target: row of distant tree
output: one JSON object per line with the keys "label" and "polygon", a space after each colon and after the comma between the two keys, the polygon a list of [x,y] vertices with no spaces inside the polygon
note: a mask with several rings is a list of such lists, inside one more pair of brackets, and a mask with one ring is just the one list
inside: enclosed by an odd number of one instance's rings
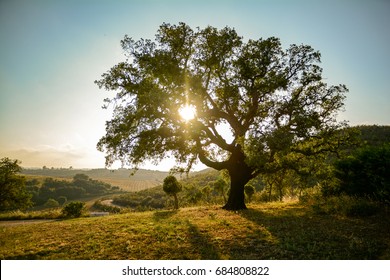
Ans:
{"label": "row of distant tree", "polygon": [[0,189],[1,193],[0,200],[0,211],[20,209],[26,209],[33,206],[38,206],[45,205],[49,207],[53,207],[63,205],[69,200],[75,200],[91,196],[101,195],[113,193],[119,190],[120,188],[97,180],[93,180],[84,174],[75,174],[72,180],[61,180],[50,178],[45,178],[42,182],[36,179],[27,180],[19,174],[22,169],[18,160],[12,160],[8,158],[2,158],[0,162]]}
{"label": "row of distant tree", "polygon": [[90,196],[102,195],[112,193],[119,190],[119,187],[113,186],[102,181],[94,180],[83,174],[76,174],[71,181],[65,180],[60,180],[52,178],[46,178],[41,184],[37,179],[33,179],[26,182],[27,191],[31,194],[34,205],[43,205],[49,201],[57,201],[60,205],[64,204],[68,200],[74,200]]}

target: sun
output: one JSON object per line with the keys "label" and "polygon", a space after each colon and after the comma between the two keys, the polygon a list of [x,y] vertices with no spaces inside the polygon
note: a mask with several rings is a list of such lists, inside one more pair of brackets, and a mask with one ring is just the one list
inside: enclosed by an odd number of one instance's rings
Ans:
{"label": "sun", "polygon": [[185,106],[179,109],[179,113],[182,119],[186,121],[189,121],[195,118],[196,114],[196,110],[194,106],[190,105],[185,105]]}

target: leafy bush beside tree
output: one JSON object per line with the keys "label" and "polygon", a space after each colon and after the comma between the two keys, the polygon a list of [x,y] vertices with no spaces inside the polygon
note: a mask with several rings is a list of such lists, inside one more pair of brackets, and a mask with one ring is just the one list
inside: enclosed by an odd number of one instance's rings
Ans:
{"label": "leafy bush beside tree", "polygon": [[53,199],[48,199],[48,200],[44,205],[45,207],[52,208],[59,207],[60,205],[58,201]]}
{"label": "leafy bush beside tree", "polygon": [[390,203],[390,144],[386,144],[379,147],[367,147],[357,151],[354,155],[342,160],[336,162],[335,169],[336,167],[335,176],[340,182],[334,192],[336,194],[344,193],[348,195],[360,197],[368,197],[372,199],[387,203]]}

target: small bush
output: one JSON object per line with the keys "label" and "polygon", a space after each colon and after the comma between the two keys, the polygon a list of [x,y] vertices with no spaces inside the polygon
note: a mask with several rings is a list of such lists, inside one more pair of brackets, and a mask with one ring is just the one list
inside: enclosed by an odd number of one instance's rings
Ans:
{"label": "small bush", "polygon": [[85,203],[77,201],[67,204],[62,210],[62,214],[67,218],[77,218],[81,216],[85,207]]}
{"label": "small bush", "polygon": [[50,198],[51,199],[48,199],[46,203],[45,202],[44,206],[50,208],[55,208],[60,206],[59,202],[54,199]]}
{"label": "small bush", "polygon": [[311,205],[314,203],[324,199],[324,196],[322,192],[322,187],[318,185],[317,186],[303,190],[299,197],[299,202],[304,204]]}
{"label": "small bush", "polygon": [[341,215],[351,217],[364,217],[373,215],[377,213],[380,209],[380,204],[367,198],[352,197],[344,195],[344,196],[333,197],[325,198],[317,198],[313,200],[311,205],[313,210],[316,214],[330,214]]}

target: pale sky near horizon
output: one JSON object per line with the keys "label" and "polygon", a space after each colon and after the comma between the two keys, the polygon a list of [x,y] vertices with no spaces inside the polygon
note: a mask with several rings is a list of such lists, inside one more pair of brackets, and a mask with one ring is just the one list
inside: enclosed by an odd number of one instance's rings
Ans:
{"label": "pale sky near horizon", "polygon": [[[321,52],[324,77],[329,84],[346,84],[349,89],[345,111],[340,114],[340,119],[349,121],[351,125],[366,124],[390,125],[390,94],[388,85],[390,78],[390,0],[322,0],[291,1],[285,0],[233,0],[223,1],[203,0],[191,1],[167,0],[163,1],[143,0],[124,1],[112,0],[66,0],[0,0],[0,158],[5,157],[21,160],[24,167],[58,167],[91,168],[104,167],[104,154],[96,151],[96,144],[105,131],[105,122],[111,115],[109,111],[101,109],[104,99],[109,93],[99,89],[94,83],[104,72],[125,58],[120,47],[120,41],[126,34],[135,39],[144,38],[153,39],[158,27],[164,22],[175,24],[182,21],[194,28],[210,25],[220,28],[227,26],[233,27],[245,39],[275,36],[279,38],[286,49],[290,44],[307,44]],[[157,166],[146,164],[145,168],[163,170],[171,169],[173,162],[168,161]]]}

